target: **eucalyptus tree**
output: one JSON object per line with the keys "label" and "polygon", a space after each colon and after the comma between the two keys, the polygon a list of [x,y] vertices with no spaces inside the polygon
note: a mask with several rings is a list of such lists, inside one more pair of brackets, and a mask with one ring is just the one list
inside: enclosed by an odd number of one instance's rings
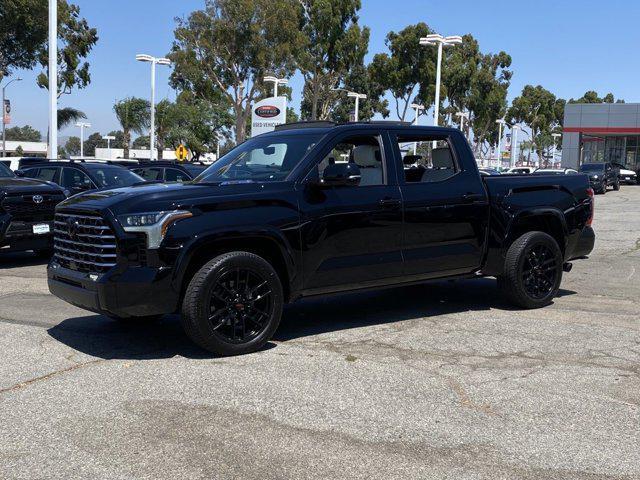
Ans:
{"label": "eucalyptus tree", "polygon": [[296,0],[206,0],[204,9],[192,12],[186,19],[178,19],[172,51],[169,55],[175,66],[170,83],[180,90],[189,91],[199,98],[210,102],[210,106],[218,105],[222,109],[232,109],[235,120],[235,140],[241,142],[245,140],[247,119],[251,113],[251,105],[256,100],[262,79],[267,72],[282,77],[290,75],[295,71],[294,53],[300,48],[301,36],[300,26],[301,16],[300,2]]}

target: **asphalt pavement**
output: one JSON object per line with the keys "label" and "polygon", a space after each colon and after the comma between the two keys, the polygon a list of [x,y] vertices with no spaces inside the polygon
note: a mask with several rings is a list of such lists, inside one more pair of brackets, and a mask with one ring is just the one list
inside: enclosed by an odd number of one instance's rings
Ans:
{"label": "asphalt pavement", "polygon": [[640,186],[623,186],[621,191],[596,196],[596,249],[588,260],[576,261],[553,305],[537,311],[514,310],[502,300],[493,279],[446,282],[303,301],[288,307],[275,338],[262,352],[233,358],[214,358],[191,344],[182,332],[176,317],[167,317],[158,324],[125,326],[67,304],[48,294],[44,262],[30,254],[0,254],[0,479],[410,479],[640,479]]}

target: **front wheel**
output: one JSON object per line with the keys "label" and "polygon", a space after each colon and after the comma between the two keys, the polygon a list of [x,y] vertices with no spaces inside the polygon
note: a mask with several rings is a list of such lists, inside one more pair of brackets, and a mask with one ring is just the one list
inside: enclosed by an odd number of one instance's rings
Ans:
{"label": "front wheel", "polygon": [[614,183],[613,187],[614,191],[619,191],[620,189],[620,182],[618,181],[615,183]]}
{"label": "front wheel", "polygon": [[562,254],[558,245],[554,238],[543,232],[534,231],[526,233],[517,239],[509,248],[506,256],[503,275],[498,278],[498,285],[512,303],[520,307],[528,309],[538,308],[548,305],[556,295],[559,289],[562,277]]}
{"label": "front wheel", "polygon": [[263,258],[252,253],[236,251],[223,254],[213,259],[203,266],[193,277],[186,291],[182,308],[182,325],[189,338],[203,348],[215,354],[224,356],[248,353],[261,349],[273,335],[278,327],[282,313],[284,300],[282,284],[275,269]]}

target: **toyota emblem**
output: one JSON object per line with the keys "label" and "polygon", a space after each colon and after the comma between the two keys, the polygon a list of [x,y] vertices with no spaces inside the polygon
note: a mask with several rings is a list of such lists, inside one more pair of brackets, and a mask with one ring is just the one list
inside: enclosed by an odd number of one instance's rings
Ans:
{"label": "toyota emblem", "polygon": [[32,198],[34,203],[37,204],[41,204],[44,200],[43,196],[41,195],[34,195]]}

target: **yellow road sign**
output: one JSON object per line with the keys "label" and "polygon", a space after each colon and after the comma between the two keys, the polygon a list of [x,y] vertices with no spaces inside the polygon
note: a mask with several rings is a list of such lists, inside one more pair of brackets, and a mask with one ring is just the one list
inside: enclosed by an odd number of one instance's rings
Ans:
{"label": "yellow road sign", "polygon": [[176,158],[181,161],[182,161],[186,160],[188,156],[188,152],[187,148],[183,145],[180,145],[176,148],[175,152]]}

